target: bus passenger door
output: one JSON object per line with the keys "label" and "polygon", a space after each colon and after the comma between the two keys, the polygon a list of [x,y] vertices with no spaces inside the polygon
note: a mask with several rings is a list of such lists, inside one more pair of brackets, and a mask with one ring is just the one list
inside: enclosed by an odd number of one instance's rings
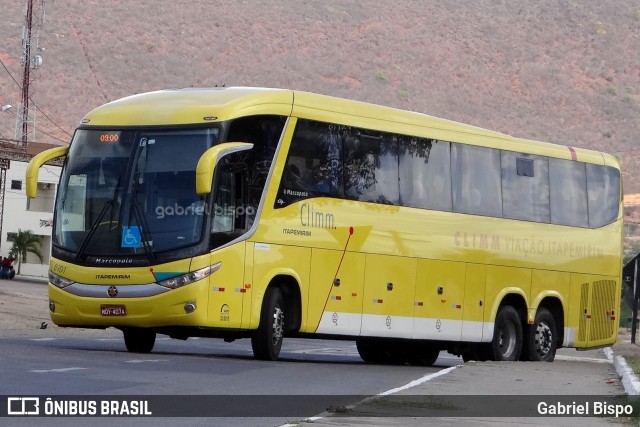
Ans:
{"label": "bus passenger door", "polygon": [[413,258],[402,257],[373,254],[366,254],[366,264],[363,309],[362,327],[361,336],[369,336],[403,338],[411,338],[413,323],[413,310],[417,261]]}
{"label": "bus passenger door", "polygon": [[463,325],[463,314],[465,291],[465,276],[466,264],[461,262],[441,261],[423,259],[418,261],[418,267],[416,283],[416,294],[414,300],[414,311],[413,338],[449,341],[460,341]]}
{"label": "bus passenger door", "polygon": [[210,277],[208,316],[209,320],[208,324],[212,327],[231,328],[241,328],[243,316],[243,307],[246,290],[244,284],[245,254],[246,242],[241,242],[212,253],[211,258],[212,265],[221,262],[219,270],[215,271]]}
{"label": "bus passenger door", "polygon": [[309,325],[318,325],[315,333],[359,336],[361,327],[365,255],[359,253],[320,249],[312,249],[311,272],[309,299]]}
{"label": "bus passenger door", "polygon": [[[209,314],[209,322],[213,327],[232,328],[239,328],[248,324],[243,315],[244,306],[252,299],[245,295],[251,288],[245,286],[246,243],[242,241],[226,247],[224,246],[240,236],[248,229],[247,200],[247,166],[232,155],[229,155],[219,162],[214,179],[214,191],[211,226],[211,242],[212,248],[223,247],[212,252],[212,264],[220,262],[220,269],[212,274],[210,282]],[[252,250],[249,255],[254,255]]]}

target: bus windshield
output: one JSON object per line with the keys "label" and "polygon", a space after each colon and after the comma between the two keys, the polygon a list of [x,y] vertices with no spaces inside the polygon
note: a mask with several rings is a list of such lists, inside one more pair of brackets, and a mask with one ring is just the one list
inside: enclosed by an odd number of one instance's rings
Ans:
{"label": "bus windshield", "polygon": [[201,154],[218,141],[218,128],[164,131],[126,130],[78,130],[71,145],[56,204],[56,217],[53,244],[81,256],[127,255],[144,254],[152,258],[157,253],[195,244],[201,241],[205,209],[205,199],[195,193],[195,169]]}

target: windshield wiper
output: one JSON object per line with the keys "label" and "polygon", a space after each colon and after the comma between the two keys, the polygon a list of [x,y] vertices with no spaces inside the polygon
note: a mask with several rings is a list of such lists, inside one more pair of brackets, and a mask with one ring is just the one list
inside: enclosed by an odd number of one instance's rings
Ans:
{"label": "windshield wiper", "polygon": [[106,214],[107,210],[113,207],[114,202],[112,198],[105,203],[96,220],[92,225],[87,235],[83,241],[76,255],[76,262],[79,262],[83,256],[86,249],[93,236],[100,225],[102,220]]}
{"label": "windshield wiper", "polygon": [[151,236],[150,236],[148,224],[144,215],[140,210],[137,200],[137,191],[138,187],[136,184],[131,198],[131,205],[133,209],[134,216],[137,222],[142,226],[141,235],[142,245],[144,249],[146,255],[149,261],[153,263],[157,260],[157,258],[153,250],[150,246],[149,242]]}

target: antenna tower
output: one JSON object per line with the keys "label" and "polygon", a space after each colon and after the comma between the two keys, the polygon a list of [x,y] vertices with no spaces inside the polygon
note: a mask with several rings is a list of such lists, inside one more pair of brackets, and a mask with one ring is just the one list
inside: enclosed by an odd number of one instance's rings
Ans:
{"label": "antenna tower", "polygon": [[23,146],[27,145],[29,134],[29,125],[32,129],[32,140],[35,139],[35,114],[29,111],[29,91],[30,83],[34,80],[30,70],[37,70],[42,64],[42,56],[39,54],[45,49],[39,47],[39,34],[44,22],[45,13],[44,0],[26,0],[25,11],[25,22],[22,34],[22,50],[21,63],[23,67],[22,80],[22,86],[21,90],[22,94],[21,102],[18,108],[15,138]]}

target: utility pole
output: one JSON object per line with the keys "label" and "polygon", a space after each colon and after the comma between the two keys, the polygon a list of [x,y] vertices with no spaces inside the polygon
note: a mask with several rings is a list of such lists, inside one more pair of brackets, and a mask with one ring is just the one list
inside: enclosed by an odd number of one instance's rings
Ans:
{"label": "utility pole", "polygon": [[30,123],[33,130],[33,135],[32,139],[35,139],[34,114],[29,112],[29,87],[32,79],[31,70],[39,68],[42,64],[42,56],[37,52],[44,49],[39,49],[39,33],[44,21],[44,0],[26,0],[25,13],[25,24],[23,28],[22,39],[22,54],[21,61],[23,66],[22,81],[22,92],[21,103],[18,110],[15,139],[20,141],[21,145],[26,146],[28,140]]}
{"label": "utility pole", "polygon": [[3,215],[5,194],[6,182],[6,172],[10,166],[10,159],[0,158],[0,246],[2,242],[2,233]]}

